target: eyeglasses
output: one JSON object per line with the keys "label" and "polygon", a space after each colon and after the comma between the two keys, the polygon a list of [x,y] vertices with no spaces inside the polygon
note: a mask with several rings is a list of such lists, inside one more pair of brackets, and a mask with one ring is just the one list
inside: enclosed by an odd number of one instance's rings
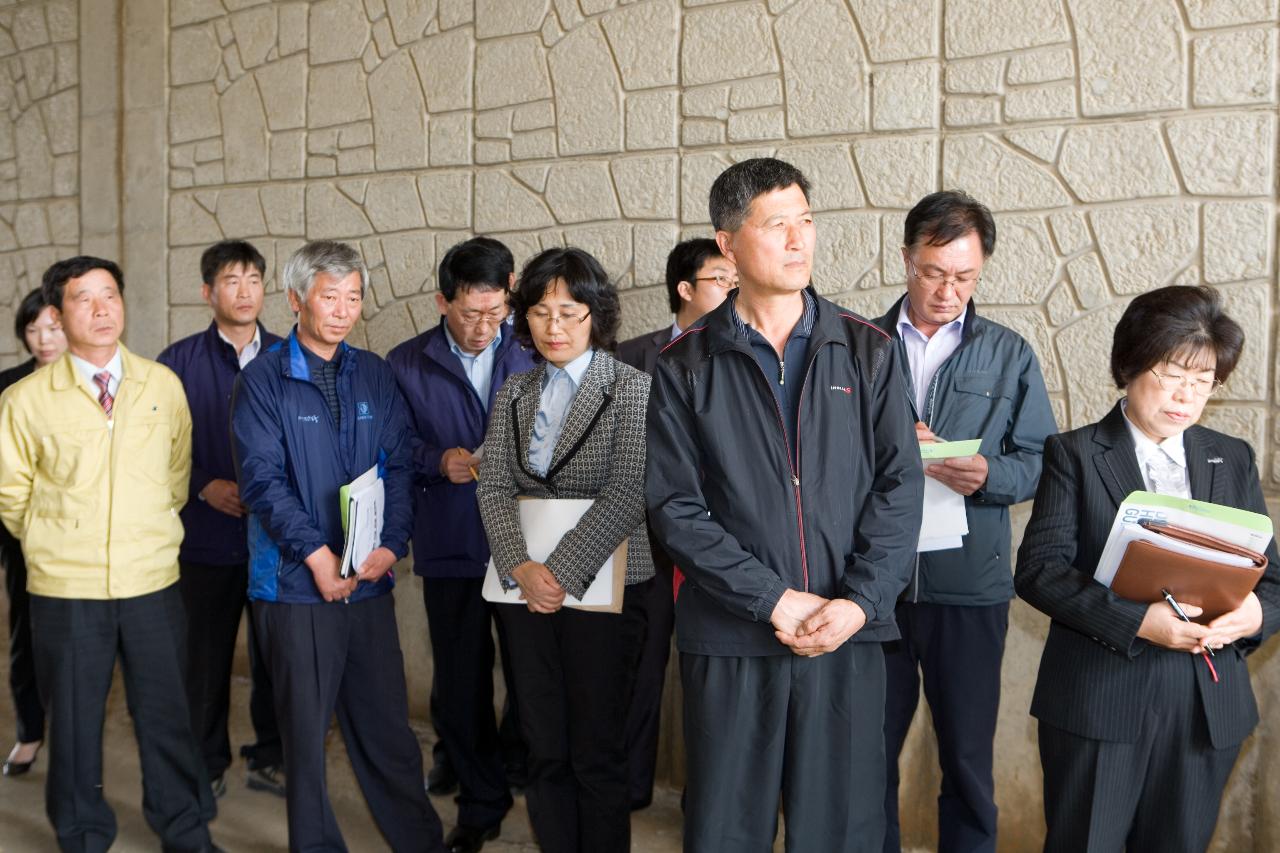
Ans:
{"label": "eyeglasses", "polygon": [[907,257],[907,262],[911,270],[912,275],[932,289],[949,284],[959,288],[975,285],[980,281],[980,275],[974,274],[963,274],[949,277],[941,273],[921,273],[911,259]]}
{"label": "eyeglasses", "polygon": [[730,276],[722,274],[713,276],[695,277],[694,282],[711,282],[722,289],[729,290],[736,289],[739,285],[739,279],[735,276]]}
{"label": "eyeglasses", "polygon": [[508,311],[504,308],[486,312],[474,311],[460,311],[457,316],[462,324],[467,327],[478,327],[485,324],[495,326],[501,324],[506,317]]}
{"label": "eyeglasses", "polygon": [[1222,381],[1215,378],[1211,380],[1182,375],[1161,373],[1151,368],[1150,372],[1156,377],[1161,388],[1167,392],[1173,392],[1190,387],[1197,397],[1209,397],[1218,391],[1223,385]]}
{"label": "eyeglasses", "polygon": [[529,323],[545,328],[557,323],[564,329],[568,330],[576,328],[584,322],[590,315],[590,310],[580,313],[572,312],[566,312],[559,314],[552,314],[548,311],[533,309],[526,312],[526,317]]}

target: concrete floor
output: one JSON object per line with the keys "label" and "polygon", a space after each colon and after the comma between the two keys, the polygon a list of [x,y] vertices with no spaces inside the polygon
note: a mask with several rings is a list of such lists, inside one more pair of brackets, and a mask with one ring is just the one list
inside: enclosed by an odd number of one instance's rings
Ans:
{"label": "concrete floor", "polygon": [[[158,839],[147,826],[141,812],[141,788],[136,746],[126,706],[123,685],[118,673],[110,695],[104,737],[105,791],[120,824],[114,851],[129,853],[158,850]],[[284,800],[269,794],[251,791],[244,784],[244,764],[235,764],[228,774],[228,792],[219,802],[219,815],[211,827],[215,842],[230,853],[271,853],[288,850]],[[0,778],[0,853],[41,853],[58,850],[45,814],[43,793],[46,765],[41,755],[30,773],[18,778]],[[335,726],[328,737],[328,778],[332,803],[350,849],[356,853],[387,849],[371,819],[348,762],[343,741]],[[660,787],[652,807],[632,815],[633,851],[640,853],[674,853],[680,849],[681,819],[677,792]],[[509,853],[538,850],[531,836],[523,795],[519,797],[504,823],[500,838],[485,845],[485,853]],[[248,714],[248,679],[237,677],[233,682],[231,729],[233,751],[252,737]],[[12,702],[7,691],[8,656],[0,657],[0,684],[5,685],[0,712],[0,758],[11,748],[14,725]],[[452,798],[431,798],[448,832],[457,813]],[[428,728],[415,726],[424,755],[429,762],[432,736]]]}

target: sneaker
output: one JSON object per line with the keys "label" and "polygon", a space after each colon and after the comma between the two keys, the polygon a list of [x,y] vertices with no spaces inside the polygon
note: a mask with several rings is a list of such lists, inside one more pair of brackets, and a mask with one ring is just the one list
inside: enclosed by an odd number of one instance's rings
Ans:
{"label": "sneaker", "polygon": [[250,769],[247,778],[247,785],[250,789],[274,794],[283,798],[286,794],[284,771],[280,765],[269,765]]}
{"label": "sneaker", "polygon": [[227,791],[227,787],[224,773],[211,780],[211,786],[212,794],[215,800],[220,798],[225,795]]}

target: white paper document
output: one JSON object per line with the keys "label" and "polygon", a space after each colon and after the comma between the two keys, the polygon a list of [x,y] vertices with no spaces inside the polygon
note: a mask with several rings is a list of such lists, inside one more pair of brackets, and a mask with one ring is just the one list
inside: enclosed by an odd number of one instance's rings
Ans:
{"label": "white paper document", "polygon": [[[529,559],[545,563],[564,535],[574,528],[594,502],[590,499],[523,499],[516,502]],[[581,600],[566,595],[565,606],[602,608],[614,606],[614,555],[610,554]],[[482,597],[489,602],[525,605],[519,587],[506,589],[499,578],[494,562],[491,557],[482,588]]]}
{"label": "white paper document", "polygon": [[1177,525],[1216,537],[1259,553],[1265,550],[1272,537],[1272,524],[1267,516],[1239,509],[1183,498],[1135,490],[1128,496],[1118,511],[1094,575],[1095,580],[1109,587],[1131,541],[1148,541],[1166,550],[1189,555],[1227,566],[1246,567],[1254,564],[1249,558],[1219,551],[1176,540],[1145,528],[1138,522],[1145,520]]}
{"label": "white paper document", "polygon": [[[964,535],[968,534],[967,513],[964,496],[931,477],[926,476],[924,482],[923,513],[917,552],[923,552],[952,549],[962,547]],[[935,464],[947,458],[975,455],[980,444],[980,440],[929,443],[921,445],[922,462],[926,465]]]}
{"label": "white paper document", "polygon": [[378,469],[376,464],[340,491],[346,537],[344,544],[340,574],[344,579],[354,573],[380,544],[385,502],[385,483],[378,475]]}
{"label": "white paper document", "polygon": [[921,530],[917,551],[922,552],[958,548],[962,546],[962,537],[968,533],[967,515],[964,496],[959,494],[937,480],[926,476],[924,483],[924,500]]}

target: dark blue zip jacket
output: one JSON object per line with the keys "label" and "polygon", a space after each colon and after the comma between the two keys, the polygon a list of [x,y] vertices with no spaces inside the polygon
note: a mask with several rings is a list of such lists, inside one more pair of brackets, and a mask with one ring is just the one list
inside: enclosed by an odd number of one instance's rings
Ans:
{"label": "dark blue zip jacket", "polygon": [[[414,455],[416,505],[413,537],[414,573],[431,578],[482,578],[491,556],[476,500],[476,483],[455,484],[439,474],[440,458],[447,449],[458,447],[474,450],[483,444],[489,415],[448,344],[442,319],[441,324],[393,348],[387,358],[406,400],[416,432]],[[509,376],[533,368],[533,352],[517,342],[510,326],[503,324],[503,338],[495,351],[488,407]]]}
{"label": "dark blue zip jacket", "polygon": [[898,362],[913,414],[936,434],[950,440],[982,439],[979,452],[988,459],[989,473],[984,487],[965,499],[969,530],[961,548],[918,554],[912,579],[902,596],[905,601],[971,606],[991,605],[1009,601],[1014,595],[1009,505],[1033,498],[1039,481],[1045,438],[1058,432],[1037,356],[1027,342],[1013,330],[978,315],[973,301],[969,302],[960,346],[937,370],[926,397],[925,412],[915,412],[914,392],[905,345],[896,331],[901,298],[876,323],[893,338],[900,355]]}
{"label": "dark blue zip jacket", "polygon": [[[381,543],[401,559],[407,554],[412,521],[412,463],[411,432],[404,403],[389,366],[377,355],[341,343],[337,387],[342,416],[336,428],[322,392],[311,380],[308,365],[295,333],[254,360],[241,374],[233,395],[231,423],[241,499],[249,507],[250,599],[300,604],[324,603],[304,558],[325,544],[340,556],[343,546],[338,489],[378,463],[385,481],[386,502]],[[362,600],[390,592],[394,582],[391,572],[375,583],[361,582],[350,601]]]}
{"label": "dark blue zip jacket", "polygon": [[[192,466],[188,501],[180,514],[186,533],[179,553],[180,561],[216,566],[240,564],[248,560],[247,518],[234,518],[217,510],[198,498],[199,493],[214,479],[236,480],[230,434],[230,410],[233,387],[240,370],[236,349],[220,337],[216,323],[211,323],[208,329],[171,344],[158,356],[158,361],[172,370],[182,381],[192,417]],[[261,338],[260,354],[282,339],[259,326]]]}

